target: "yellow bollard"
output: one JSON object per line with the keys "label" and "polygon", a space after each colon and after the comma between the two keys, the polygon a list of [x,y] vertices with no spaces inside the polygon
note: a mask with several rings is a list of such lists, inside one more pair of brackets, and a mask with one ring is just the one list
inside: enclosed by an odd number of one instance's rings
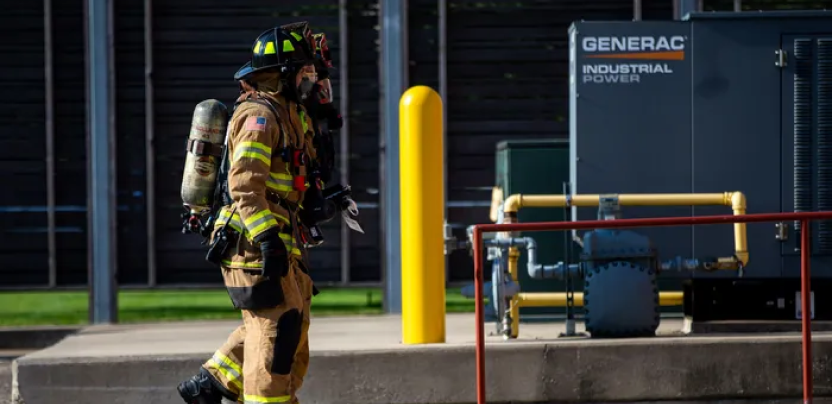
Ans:
{"label": "yellow bollard", "polygon": [[402,343],[407,344],[440,343],[445,342],[445,268],[443,230],[444,217],[443,136],[442,100],[436,91],[426,86],[415,86],[405,92],[400,101],[400,151],[401,257],[402,301]]}

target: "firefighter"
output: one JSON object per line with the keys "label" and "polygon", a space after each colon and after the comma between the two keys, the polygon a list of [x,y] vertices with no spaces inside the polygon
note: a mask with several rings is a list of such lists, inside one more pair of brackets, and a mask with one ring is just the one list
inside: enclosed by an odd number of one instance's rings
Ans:
{"label": "firefighter", "polygon": [[[333,66],[325,33],[313,34],[315,50],[315,65],[318,80],[304,103],[315,125],[316,133],[316,149],[318,153],[318,161],[320,168],[322,182],[329,183],[332,178],[335,162],[335,153],[332,132],[341,129],[343,122],[342,118],[333,102],[333,92],[330,80],[330,70]],[[326,131],[322,127],[323,121],[327,124]]]}
{"label": "firefighter", "polygon": [[229,203],[218,212],[211,243],[211,249],[221,251],[221,267],[226,287],[234,307],[242,311],[243,323],[202,367],[197,375],[179,384],[178,391],[188,404],[220,404],[222,399],[247,403],[294,403],[300,381],[292,376],[296,353],[308,330],[308,312],[304,299],[312,285],[298,275],[305,271],[298,235],[298,211],[307,187],[307,166],[317,156],[310,140],[314,138],[314,128],[301,103],[316,80],[310,30],[305,22],[268,29],[255,40],[250,61],[234,75],[245,83],[229,124],[227,144],[229,163],[226,184]]}
{"label": "firefighter", "polygon": [[[314,34],[312,46],[315,50],[315,65],[316,79],[310,76],[306,77],[315,83],[312,89],[306,96],[304,100],[304,105],[312,121],[315,134],[312,140],[316,153],[317,158],[313,163],[313,174],[310,178],[310,188],[305,209],[312,209],[312,203],[323,203],[321,192],[325,183],[331,179],[334,163],[334,150],[330,131],[340,129],[342,121],[332,102],[332,89],[329,78],[329,68],[333,67],[330,58],[329,51],[324,34]],[[303,336],[297,350],[291,373],[294,385],[299,389],[308,370],[309,358],[309,346],[308,333],[310,314],[311,300],[318,292],[312,281],[308,271],[302,271],[297,275],[304,301],[303,316]],[[327,120],[327,132],[321,126],[321,120]],[[304,240],[311,242],[312,236],[305,236]]]}

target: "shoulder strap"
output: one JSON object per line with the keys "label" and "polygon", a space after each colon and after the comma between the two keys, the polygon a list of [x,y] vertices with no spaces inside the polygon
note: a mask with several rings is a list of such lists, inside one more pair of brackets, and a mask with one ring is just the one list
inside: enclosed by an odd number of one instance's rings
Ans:
{"label": "shoulder strap", "polygon": [[[212,209],[212,215],[215,221],[218,216],[222,207],[233,203],[228,187],[228,172],[230,168],[228,141],[228,134],[231,130],[229,117],[229,125],[221,155],[216,180],[213,204]],[[278,121],[280,121],[280,117],[277,110],[272,104],[267,101],[260,99],[255,92],[250,92],[241,95],[236,101],[233,108],[232,113],[244,102],[254,102],[268,107],[275,115]],[[284,140],[285,138],[285,130],[280,129],[284,132]]]}

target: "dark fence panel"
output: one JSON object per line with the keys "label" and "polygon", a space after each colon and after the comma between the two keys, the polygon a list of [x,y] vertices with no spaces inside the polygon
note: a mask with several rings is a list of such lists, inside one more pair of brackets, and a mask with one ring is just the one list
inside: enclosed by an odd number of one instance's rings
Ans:
{"label": "dark fence panel", "polygon": [[115,3],[114,20],[116,97],[117,202],[118,209],[117,216],[118,280],[120,284],[147,284],[148,278],[146,208],[148,202],[146,196],[145,131],[145,80],[144,5],[142,0],[121,0]]}
{"label": "dark fence panel", "polygon": [[353,282],[378,281],[381,276],[379,211],[379,180],[380,98],[378,77],[380,72],[378,62],[379,56],[378,1],[359,0],[348,2],[349,85],[350,105],[348,117],[350,128],[350,180],[353,187],[355,199],[362,207],[361,211],[362,225],[366,234],[351,232],[350,237],[351,260],[350,277]]}
{"label": "dark fence panel", "polygon": [[85,52],[85,22],[83,0],[53,1],[53,33],[55,96],[55,178],[56,205],[61,208],[56,214],[58,279],[58,285],[85,284],[87,277],[87,200],[86,97]]}
{"label": "dark fence panel", "polygon": [[48,268],[46,199],[44,102],[45,98],[44,77],[44,18],[42,2],[10,2],[0,14],[0,37],[16,39],[0,42],[0,139],[0,164],[6,188],[0,195],[0,253],[2,284],[11,286],[45,284],[48,280]]}

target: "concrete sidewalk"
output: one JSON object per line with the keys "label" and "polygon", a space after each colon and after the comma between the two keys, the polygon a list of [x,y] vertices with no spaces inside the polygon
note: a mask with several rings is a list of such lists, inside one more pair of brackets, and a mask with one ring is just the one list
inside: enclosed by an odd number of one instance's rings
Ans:
{"label": "concrete sidewalk", "polygon": [[[723,399],[801,397],[800,344],[799,334],[680,336],[682,320],[664,320],[657,338],[617,340],[555,339],[562,330],[561,324],[522,324],[520,340],[509,341],[489,336],[487,344],[487,386],[489,402],[578,402]],[[99,402],[131,404],[181,403],[174,389],[177,382],[194,373],[239,323],[235,322],[202,322],[90,327],[47,349],[24,356],[16,361],[15,378],[21,395],[28,404]],[[310,338],[313,360],[300,399],[304,404],[353,403],[370,404],[431,403],[463,404],[475,402],[474,320],[471,314],[447,315],[447,343],[418,346],[400,345],[400,317],[314,318]],[[815,339],[815,394],[832,396],[832,333],[817,333]]]}

